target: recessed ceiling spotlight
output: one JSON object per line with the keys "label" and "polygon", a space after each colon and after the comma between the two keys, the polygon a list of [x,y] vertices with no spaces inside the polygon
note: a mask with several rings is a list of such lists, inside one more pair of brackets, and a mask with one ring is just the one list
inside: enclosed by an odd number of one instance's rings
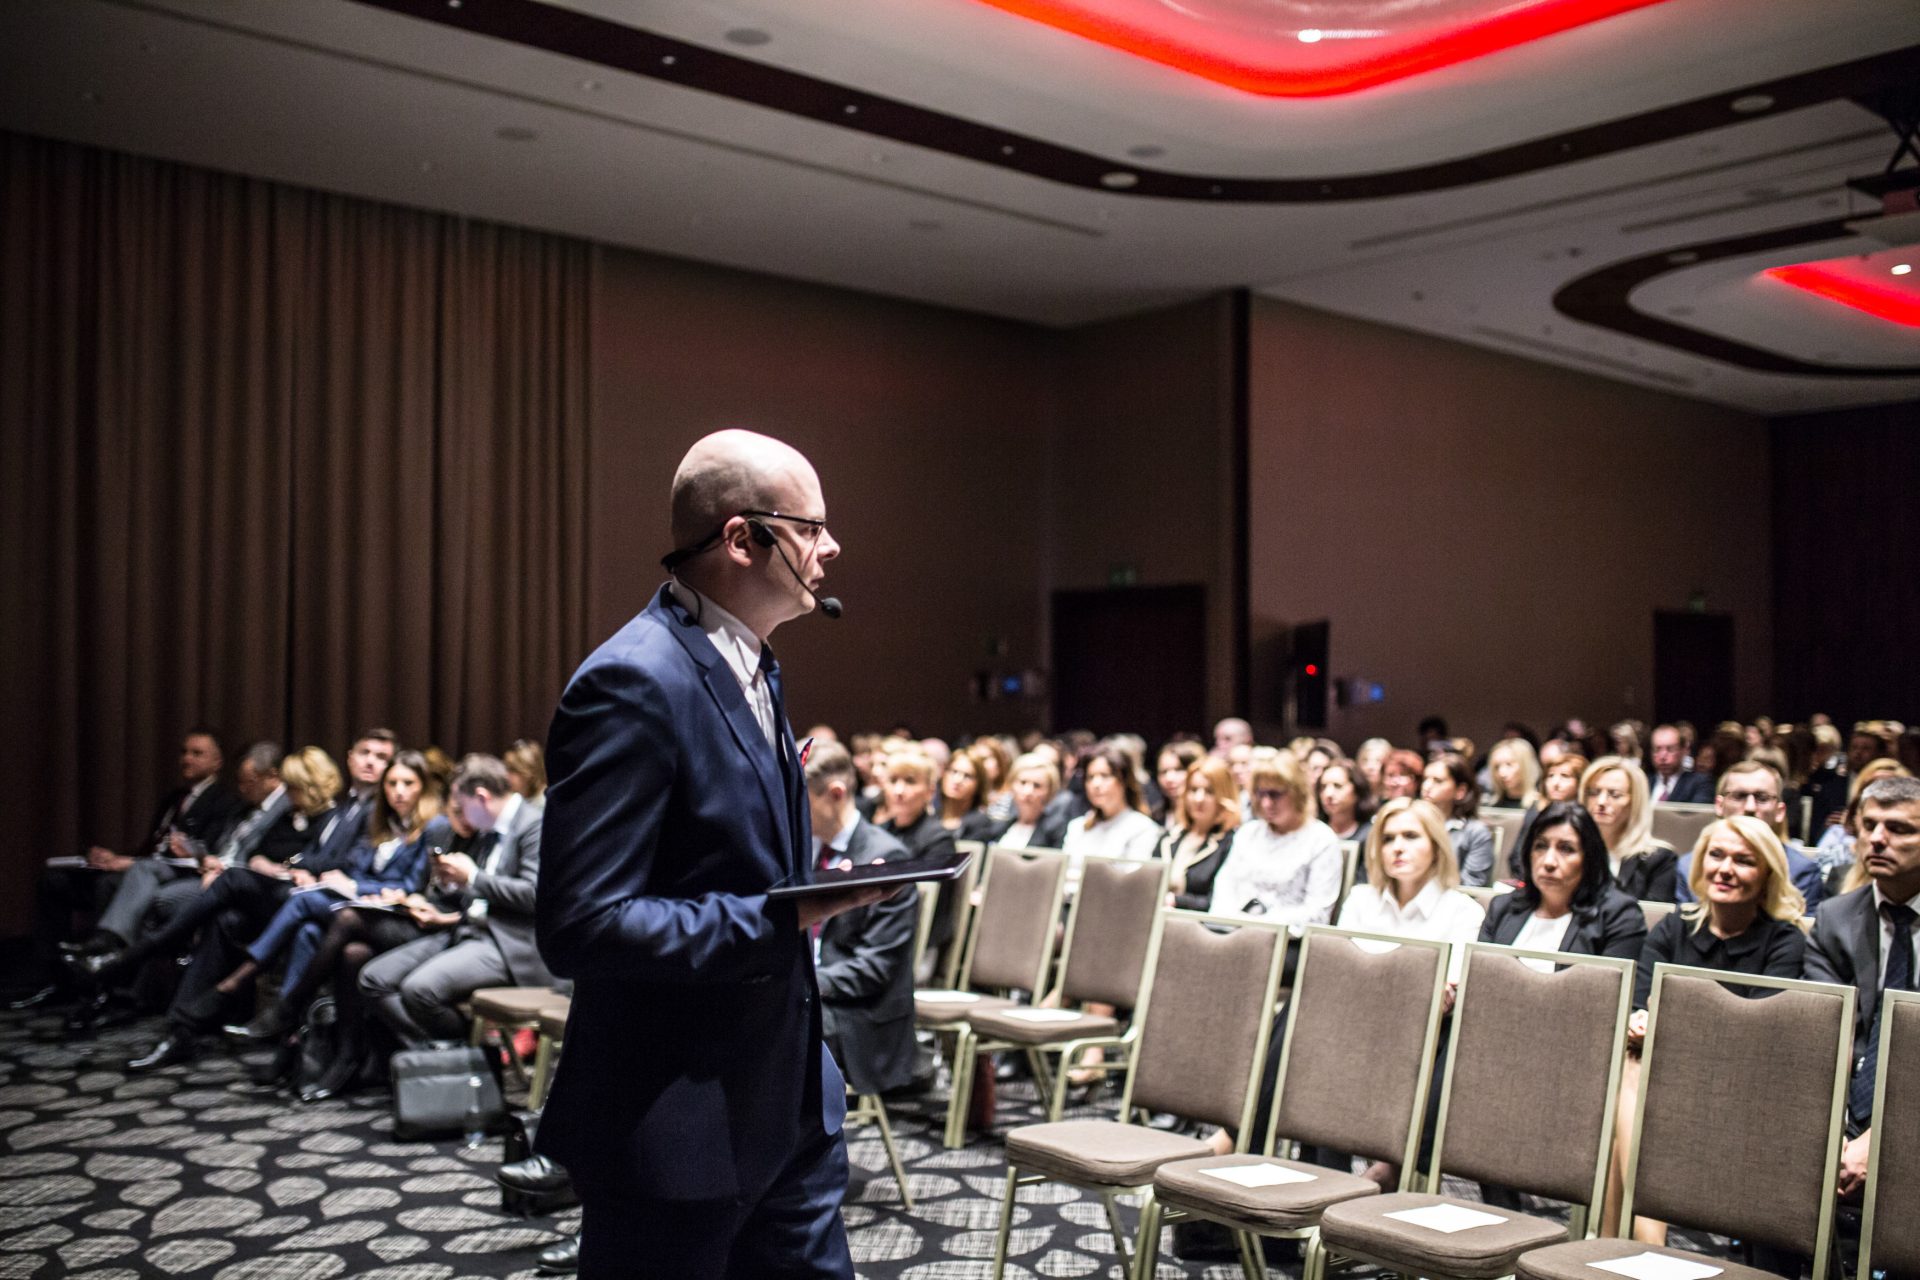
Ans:
{"label": "recessed ceiling spotlight", "polygon": [[463,0],[447,0],[447,7],[451,9],[457,9],[462,8]]}
{"label": "recessed ceiling spotlight", "polygon": [[1159,157],[1165,154],[1165,149],[1161,146],[1150,144],[1144,144],[1128,148],[1126,154],[1133,158],[1146,159],[1151,159]]}
{"label": "recessed ceiling spotlight", "polygon": [[1000,151],[1003,156],[1011,156],[1015,154],[1016,148],[1010,144],[1001,145]]}
{"label": "recessed ceiling spotlight", "polygon": [[1297,39],[1302,43],[1310,44],[1319,42],[1323,37],[1323,32],[1319,29],[1301,29],[1297,34]]}
{"label": "recessed ceiling spotlight", "polygon": [[847,115],[854,115],[859,112],[859,108],[858,104],[850,104],[843,106],[843,113]]}
{"label": "recessed ceiling spotlight", "polygon": [[1138,184],[1138,176],[1130,172],[1116,170],[1103,174],[1101,178],[1102,184],[1111,189],[1128,189]]}
{"label": "recessed ceiling spotlight", "polygon": [[661,65],[670,67],[676,64],[678,58],[674,55],[665,55],[660,59]]}
{"label": "recessed ceiling spotlight", "polygon": [[1891,274],[1898,276],[1903,276],[1909,274],[1913,271],[1912,265],[1907,263],[1901,263],[1895,265],[1890,268]]}
{"label": "recessed ceiling spotlight", "polygon": [[1762,93],[1756,93],[1742,96],[1731,101],[1730,107],[1734,112],[1742,114],[1752,114],[1768,110],[1775,105],[1775,97]]}
{"label": "recessed ceiling spotlight", "polygon": [[763,29],[748,27],[737,27],[724,32],[724,38],[731,43],[748,47],[764,45],[771,42],[772,36]]}
{"label": "recessed ceiling spotlight", "polygon": [[529,128],[518,126],[507,126],[496,129],[495,136],[500,140],[512,142],[529,142],[535,140],[538,136],[537,132]]}

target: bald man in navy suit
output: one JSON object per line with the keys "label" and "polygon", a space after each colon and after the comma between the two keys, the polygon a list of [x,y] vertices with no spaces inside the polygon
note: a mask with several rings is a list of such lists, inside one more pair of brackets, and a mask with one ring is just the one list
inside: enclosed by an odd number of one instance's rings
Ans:
{"label": "bald man in navy suit", "polygon": [[811,827],[801,759],[785,714],[780,670],[766,641],[777,625],[811,611],[827,565],[837,554],[815,469],[796,450],[759,434],[731,430],[701,439],[682,461],[672,485],[673,581],[574,673],[549,729],[550,778],[536,908],[538,945],[555,975],[575,979],[566,1050],[537,1137],[537,1150],[568,1168],[583,1205],[580,1274],[588,1280],[654,1276],[676,1280],[851,1280],[852,1268],[840,1211],[847,1180],[843,1079],[825,1048],[809,931],[830,916],[881,900],[886,890],[852,890],[823,899],[770,900],[768,889],[810,879]]}

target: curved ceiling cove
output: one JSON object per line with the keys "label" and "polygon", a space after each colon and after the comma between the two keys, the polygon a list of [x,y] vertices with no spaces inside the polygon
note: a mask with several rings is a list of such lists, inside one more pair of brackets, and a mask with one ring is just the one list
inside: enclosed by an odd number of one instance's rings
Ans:
{"label": "curved ceiling cove", "polygon": [[1776,229],[1772,231],[1680,246],[1611,264],[1567,283],[1552,297],[1555,310],[1573,319],[1634,338],[1759,372],[1838,378],[1920,378],[1920,366],[1849,366],[1808,361],[1648,314],[1631,305],[1630,294],[1638,287],[1665,274],[1720,259],[1753,255],[1846,238],[1851,234],[1843,218]]}
{"label": "curved ceiling cove", "polygon": [[1920,326],[1920,275],[1915,275],[1911,261],[1899,264],[1889,276],[1857,256],[1820,262],[1795,264],[1768,269],[1764,275],[1785,285],[1881,319],[1904,326]]}
{"label": "curved ceiling cove", "polygon": [[1692,135],[1752,118],[1731,104],[1765,97],[1769,115],[1902,86],[1920,76],[1920,45],[1764,82],[1730,87],[1718,94],[1484,152],[1396,170],[1315,177],[1232,177],[1151,169],[828,81],[538,0],[355,0],[363,5],[866,134],[1053,182],[1122,196],[1219,203],[1310,204],[1393,197],[1451,189],[1523,175]]}
{"label": "curved ceiling cove", "polygon": [[1227,87],[1258,95],[1284,97],[1324,97],[1369,89],[1505,50],[1664,0],[1387,0],[1191,0],[1175,5],[1158,0],[981,0],[992,7]]}

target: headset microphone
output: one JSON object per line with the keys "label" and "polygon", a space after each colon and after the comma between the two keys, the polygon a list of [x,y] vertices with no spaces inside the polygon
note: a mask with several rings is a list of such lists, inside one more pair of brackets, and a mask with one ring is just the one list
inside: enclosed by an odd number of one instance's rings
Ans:
{"label": "headset microphone", "polygon": [[839,619],[843,612],[843,606],[837,597],[820,595],[811,588],[791,563],[772,531],[761,521],[749,520],[748,525],[753,541],[762,546],[773,548],[792,577],[815,601],[824,615],[831,619]]}

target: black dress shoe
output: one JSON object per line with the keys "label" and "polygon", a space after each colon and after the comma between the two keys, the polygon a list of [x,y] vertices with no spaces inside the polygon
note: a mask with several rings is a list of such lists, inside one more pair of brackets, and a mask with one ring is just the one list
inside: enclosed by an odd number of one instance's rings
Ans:
{"label": "black dress shoe", "polygon": [[145,1055],[127,1062],[126,1069],[134,1073],[144,1073],[191,1061],[195,1055],[195,1047],[191,1036],[176,1033],[166,1036]]}
{"label": "black dress shoe", "polygon": [[571,1185],[570,1176],[564,1168],[543,1155],[533,1155],[522,1161],[501,1166],[495,1174],[498,1184],[513,1190],[532,1193],[545,1193],[560,1190]]}
{"label": "black dress shoe", "polygon": [[580,1237],[576,1235],[542,1250],[537,1256],[537,1275],[566,1275],[575,1274],[579,1268]]}
{"label": "black dress shoe", "polygon": [[83,990],[95,990],[109,983],[121,970],[123,953],[117,950],[66,953],[62,958],[63,966],[74,982]]}
{"label": "black dress shoe", "polygon": [[67,1013],[64,1020],[65,1031],[72,1036],[89,1036],[96,1030],[108,1011],[110,998],[105,991],[89,991]]}
{"label": "black dress shoe", "polygon": [[86,939],[77,941],[61,941],[57,945],[60,952],[67,955],[87,955],[111,952],[122,949],[125,944],[115,933],[102,930],[94,933]]}
{"label": "black dress shoe", "polygon": [[274,1000],[251,1021],[243,1025],[227,1025],[222,1028],[223,1034],[234,1039],[256,1042],[271,1041],[282,1037],[292,1029],[286,1006],[280,1001]]}
{"label": "black dress shoe", "polygon": [[54,1003],[61,997],[62,991],[58,985],[50,984],[38,989],[26,996],[10,1001],[6,1007],[11,1011],[19,1012],[39,1009]]}
{"label": "black dress shoe", "polygon": [[303,1045],[298,1035],[287,1035],[282,1037],[273,1054],[263,1062],[254,1063],[248,1067],[249,1078],[253,1084],[264,1087],[283,1085],[290,1080],[299,1064]]}

